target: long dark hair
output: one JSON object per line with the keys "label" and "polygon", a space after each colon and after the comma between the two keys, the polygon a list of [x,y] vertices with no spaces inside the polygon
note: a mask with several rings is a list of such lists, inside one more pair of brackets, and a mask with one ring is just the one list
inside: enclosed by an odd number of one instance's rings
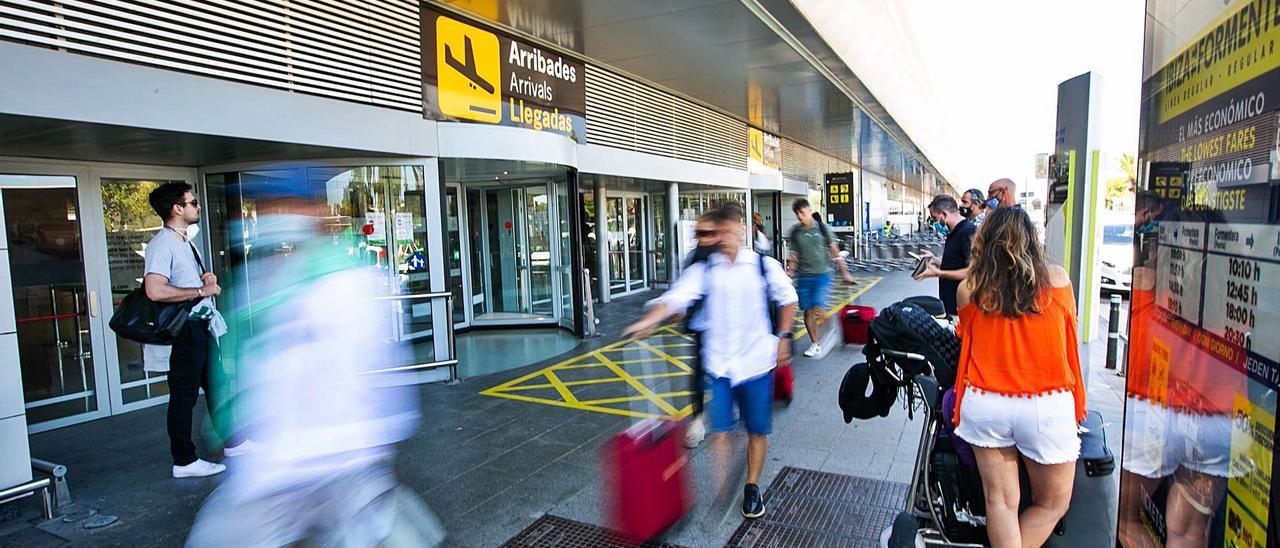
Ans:
{"label": "long dark hair", "polygon": [[1050,285],[1043,249],[1038,241],[1036,229],[1029,216],[1020,208],[1004,207],[990,211],[972,244],[969,278],[973,285],[972,300],[982,312],[1013,318],[1041,312],[1043,293]]}

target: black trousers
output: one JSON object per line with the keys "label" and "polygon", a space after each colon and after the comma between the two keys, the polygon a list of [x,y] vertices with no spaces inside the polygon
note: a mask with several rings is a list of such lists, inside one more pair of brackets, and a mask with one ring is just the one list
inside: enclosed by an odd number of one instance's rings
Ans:
{"label": "black trousers", "polygon": [[206,394],[206,402],[212,418],[214,410],[214,401],[208,367],[212,352],[213,341],[208,329],[208,321],[187,319],[173,345],[168,376],[170,395],[167,412],[167,428],[174,465],[183,466],[190,464],[198,459],[192,438],[193,424],[193,412],[199,396],[199,391],[202,387]]}

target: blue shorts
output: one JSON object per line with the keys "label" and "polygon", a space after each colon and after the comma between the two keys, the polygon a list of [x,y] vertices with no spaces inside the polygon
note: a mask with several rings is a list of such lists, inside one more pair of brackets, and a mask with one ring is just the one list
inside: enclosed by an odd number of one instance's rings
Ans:
{"label": "blue shorts", "polygon": [[772,371],[732,387],[728,378],[711,378],[711,399],[707,406],[707,410],[710,417],[710,432],[724,432],[732,430],[735,424],[733,409],[736,404],[748,434],[765,435],[771,434],[773,406],[773,381],[774,375]]}
{"label": "blue shorts", "polygon": [[799,306],[802,311],[814,308],[826,308],[829,293],[832,283],[832,276],[829,272],[823,274],[808,276],[801,275],[796,277],[796,289],[799,302]]}

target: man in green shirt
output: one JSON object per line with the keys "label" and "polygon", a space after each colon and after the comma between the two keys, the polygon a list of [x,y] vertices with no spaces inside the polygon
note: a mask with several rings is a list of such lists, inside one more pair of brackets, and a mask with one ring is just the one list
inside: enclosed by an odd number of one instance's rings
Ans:
{"label": "man in green shirt", "polygon": [[804,311],[804,321],[812,344],[803,354],[808,357],[818,356],[822,353],[820,331],[825,319],[825,309],[832,280],[832,261],[836,264],[843,276],[844,281],[851,284],[855,282],[843,261],[839,260],[839,248],[832,230],[815,216],[809,202],[802,197],[793,201],[792,208],[799,222],[789,230],[787,239],[790,249],[787,263],[788,273],[795,279],[800,308]]}

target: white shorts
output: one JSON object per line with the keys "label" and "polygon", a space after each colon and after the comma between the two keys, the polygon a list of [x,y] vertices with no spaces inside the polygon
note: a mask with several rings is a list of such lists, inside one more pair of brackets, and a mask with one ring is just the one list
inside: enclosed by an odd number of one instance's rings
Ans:
{"label": "white shorts", "polygon": [[974,446],[989,448],[1016,447],[1021,454],[1035,462],[1048,465],[1074,462],[1080,455],[1080,443],[1073,396],[1069,391],[1030,397],[1011,397],[968,387],[964,394],[960,409],[960,423],[956,431],[957,436]]}
{"label": "white shorts", "polygon": [[[1199,415],[1176,410],[1141,399],[1131,397],[1126,399],[1125,418],[1125,438],[1122,467],[1126,471],[1152,479],[1168,477],[1181,467],[1204,474],[1224,478],[1230,476],[1230,456],[1232,452],[1232,419],[1226,415]],[[1247,436],[1241,436],[1241,440],[1247,441]]]}

